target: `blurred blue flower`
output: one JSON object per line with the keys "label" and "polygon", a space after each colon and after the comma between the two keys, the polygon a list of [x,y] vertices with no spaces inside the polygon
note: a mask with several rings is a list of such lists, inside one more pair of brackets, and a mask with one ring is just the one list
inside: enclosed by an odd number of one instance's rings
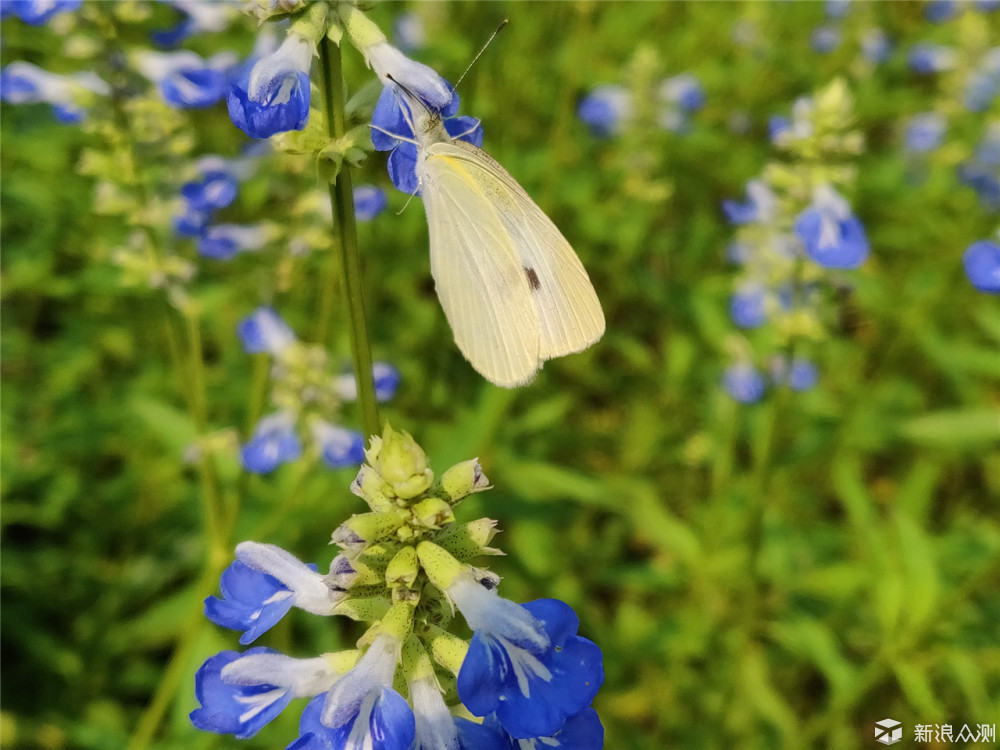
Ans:
{"label": "blurred blue flower", "polygon": [[627,121],[631,118],[633,109],[632,97],[629,91],[621,86],[612,84],[595,87],[578,105],[578,116],[589,128],[592,134],[597,137],[608,137],[619,133]]}
{"label": "blurred blue flower", "polygon": [[[382,402],[390,400],[393,396],[401,383],[401,375],[397,369],[389,363],[381,362],[374,362],[372,370],[377,401]],[[352,401],[357,399],[357,385],[353,372],[339,375],[335,381],[335,389],[339,397],[345,401]]]}
{"label": "blurred blue flower", "polygon": [[861,45],[862,55],[871,62],[877,64],[886,60],[891,52],[891,44],[889,39],[885,32],[877,28],[871,28],[864,31],[861,36]]}
{"label": "blurred blue flower", "polygon": [[237,327],[237,334],[243,345],[244,351],[251,354],[262,353],[268,353],[274,356],[280,355],[289,346],[296,341],[295,333],[272,307],[263,306],[258,308],[251,314],[240,321]]}
{"label": "blurred blue flower", "polygon": [[957,58],[953,49],[945,46],[929,42],[920,42],[911,48],[908,59],[911,69],[920,74],[931,74],[943,72],[954,67]]}
{"label": "blurred blue flower", "polygon": [[980,12],[992,12],[1000,9],[1000,0],[973,0],[973,7]]}
{"label": "blurred blue flower", "polygon": [[693,112],[698,110],[704,105],[705,99],[704,90],[699,80],[693,74],[684,73],[669,78],[662,82],[659,89],[660,97],[670,102],[677,103],[684,111]]}
{"label": "blurred blue flower", "polygon": [[966,274],[973,286],[980,291],[993,294],[1000,294],[1000,243],[992,241],[982,240],[973,243],[968,247],[963,256],[963,262]]}
{"label": "blurred blue flower", "polygon": [[556,733],[567,719],[589,706],[604,680],[602,653],[594,643],[577,635],[579,620],[569,605],[554,599],[543,599],[521,605],[499,597],[471,577],[460,575],[448,589],[448,594],[462,613],[474,634],[458,676],[458,693],[463,704],[476,716],[495,714],[504,731],[516,738],[548,737]]}
{"label": "blurred blue flower", "polygon": [[957,3],[953,0],[931,0],[924,5],[924,15],[925,19],[933,23],[942,23],[954,17],[958,9]]}
{"label": "blurred blue flower", "polygon": [[173,227],[176,234],[187,237],[197,237],[203,234],[208,226],[212,218],[212,214],[207,211],[201,211],[191,208],[190,205],[185,203],[185,209],[183,213],[173,218]]}
{"label": "blurred blue flower", "polygon": [[975,190],[982,204],[989,210],[1000,209],[1000,127],[993,126],[989,129],[986,135],[977,146],[973,156],[958,166],[958,176],[960,181]]}
{"label": "blurred blue flower", "polygon": [[768,223],[773,220],[777,209],[777,200],[769,187],[762,180],[752,180],[746,185],[747,202],[741,204],[735,201],[727,200],[723,202],[723,209],[730,223],[736,225],[751,223]]}
{"label": "blurred blue flower", "polygon": [[0,20],[13,16],[17,17],[24,22],[35,26],[39,26],[44,24],[55,15],[78,10],[82,4],[82,0],[4,0],[0,5]]}
{"label": "blurred blue flower", "polygon": [[763,375],[752,365],[748,363],[738,363],[728,367],[723,376],[723,386],[727,393],[735,400],[744,404],[752,404],[760,401],[765,392],[766,384]]}
{"label": "blurred blue flower", "polygon": [[198,239],[197,246],[198,253],[203,256],[217,260],[229,260],[239,253],[259,250],[267,244],[270,234],[262,225],[251,225],[219,224],[207,228]]}
{"label": "blurred blue flower", "polygon": [[279,48],[255,61],[252,59],[243,65],[228,95],[228,109],[232,122],[250,137],[258,139],[267,138],[277,133],[303,129],[308,121],[311,91],[309,76],[315,45],[296,34],[290,32]]}
{"label": "blurred blue flower", "polygon": [[845,17],[849,12],[851,5],[851,0],[826,0],[825,5],[825,14],[828,19],[840,19]]}
{"label": "blurred blue flower", "polygon": [[183,109],[187,108],[202,109],[211,107],[225,95],[228,87],[228,73],[235,66],[236,58],[232,53],[221,52],[206,60],[192,51],[161,52],[143,50],[133,55],[133,60],[138,71],[157,86],[163,100],[173,107]]}
{"label": "blurred blue flower", "polygon": [[741,328],[755,328],[764,324],[768,318],[765,306],[766,298],[766,289],[758,282],[748,282],[730,296],[730,315],[734,323]]}
{"label": "blurred blue flower", "polygon": [[253,473],[269,473],[283,463],[297,460],[301,455],[302,449],[294,428],[294,418],[286,412],[280,412],[262,418],[256,427],[250,441],[241,447],[241,457],[244,468]]}
{"label": "blurred blue flower", "polygon": [[810,390],[817,384],[819,375],[817,367],[812,361],[799,357],[794,357],[790,363],[786,356],[780,355],[771,360],[771,376],[776,385],[786,385],[795,392],[802,392]]}
{"label": "blurred blue flower", "polygon": [[173,28],[152,32],[150,36],[156,44],[167,47],[175,47],[186,39],[197,34],[224,30],[238,13],[238,6],[231,2],[205,2],[205,0],[169,0],[169,4],[182,13],[181,19]]}
{"label": "blurred blue flower", "polygon": [[315,420],[311,426],[316,443],[320,448],[321,456],[325,464],[332,469],[355,467],[364,462],[365,458],[364,449],[365,441],[363,436],[360,432],[331,424],[322,420]]}
{"label": "blurred blue flower", "polygon": [[795,221],[795,232],[804,244],[808,256],[824,267],[850,269],[859,267],[868,256],[869,246],[863,225],[853,214],[846,200],[829,185],[823,184],[814,189],[813,204],[799,214]]}
{"label": "blurred blue flower", "polygon": [[942,114],[931,111],[912,116],[906,124],[904,139],[906,150],[916,153],[925,153],[934,150],[940,146],[943,141],[947,126],[946,120]]}
{"label": "blurred blue flower", "polygon": [[46,103],[50,105],[57,120],[66,124],[78,123],[86,115],[82,104],[96,95],[106,95],[110,93],[110,87],[94,73],[84,72],[66,75],[53,74],[27,62],[15,61],[6,66],[0,73],[0,100],[13,104]]}
{"label": "blurred blue flower", "polygon": [[995,47],[985,53],[978,67],[969,78],[963,97],[963,103],[968,110],[974,112],[983,112],[989,109],[994,100],[1000,95],[1000,47]]}
{"label": "blurred blue flower", "polygon": [[371,221],[387,207],[388,199],[385,191],[375,185],[360,185],[355,187],[353,193],[355,214],[358,221],[364,222]]}
{"label": "blurred blue flower", "polygon": [[842,39],[842,35],[840,29],[835,26],[829,25],[824,25],[813,30],[810,39],[810,45],[815,52],[822,54],[826,54],[835,50],[840,46]]}
{"label": "blurred blue flower", "polygon": [[392,23],[395,46],[406,53],[411,53],[423,48],[426,43],[426,34],[422,20],[418,15],[412,12],[402,12],[395,17]]}
{"label": "blurred blue flower", "polygon": [[227,207],[235,200],[238,189],[238,184],[232,175],[223,171],[212,171],[203,175],[201,179],[185,183],[181,189],[181,194],[187,201],[191,209],[198,211],[209,211]]}

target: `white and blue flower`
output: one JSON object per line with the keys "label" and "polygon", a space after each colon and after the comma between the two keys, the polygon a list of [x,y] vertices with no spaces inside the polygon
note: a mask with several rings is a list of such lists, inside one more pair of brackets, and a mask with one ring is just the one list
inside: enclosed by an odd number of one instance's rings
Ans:
{"label": "white and blue flower", "polygon": [[246,352],[251,354],[262,353],[268,353],[274,356],[278,356],[297,340],[293,330],[272,307],[263,306],[258,308],[251,314],[240,321],[237,326],[237,334]]}
{"label": "white and blue flower", "polygon": [[761,180],[752,180],[747,183],[746,189],[747,201],[742,203],[726,199],[723,204],[723,209],[730,223],[736,225],[752,223],[769,223],[773,221],[776,215],[778,206],[777,199],[770,187]]}
{"label": "white and blue flower", "polygon": [[807,255],[817,263],[828,268],[851,269],[859,267],[869,255],[869,245],[863,225],[852,212],[847,201],[828,184],[816,186],[813,192],[813,204],[801,212],[795,220],[795,232],[804,244]]}
{"label": "white and blue flower", "polygon": [[766,383],[763,376],[751,363],[741,362],[728,367],[723,376],[723,387],[732,398],[742,404],[752,404],[758,402],[763,397],[766,390]]}
{"label": "white and blue flower", "polygon": [[362,222],[368,222],[384,211],[388,204],[388,199],[384,190],[374,185],[359,185],[353,189],[354,208],[356,219]]}
{"label": "white and blue flower", "polygon": [[482,725],[486,728],[502,732],[506,740],[505,750],[601,750],[604,746],[604,729],[596,712],[591,706],[567,719],[561,728],[551,736],[530,738],[515,738],[506,733],[494,715],[488,716]]}
{"label": "white and blue flower", "polygon": [[133,59],[139,72],[151,81],[156,84],[163,100],[170,106],[181,109],[204,109],[212,106],[224,96],[228,88],[228,74],[237,61],[233,53],[221,52],[206,60],[192,51],[160,52],[144,50],[135,54]]}
{"label": "white and blue flower", "polygon": [[196,673],[195,688],[200,707],[190,713],[190,721],[199,729],[221,734],[231,734],[240,739],[250,738],[285,709],[293,698],[318,695],[327,691],[340,677],[331,654],[309,659],[294,659],[267,648],[253,648],[242,654],[234,651],[224,651],[208,659]]}
{"label": "white and blue flower", "polygon": [[15,16],[29,25],[39,26],[44,24],[55,15],[78,10],[82,4],[82,0],[5,0],[0,5],[0,21],[10,16]]}
{"label": "white and blue flower", "polygon": [[1000,294],[1000,243],[986,240],[973,242],[966,250],[963,256],[963,263],[966,274],[973,286],[980,291],[992,294]]}
{"label": "white and blue flower", "polygon": [[320,419],[316,419],[310,424],[315,442],[319,446],[321,458],[330,469],[338,469],[355,467],[364,462],[365,457],[364,448],[365,441],[363,436],[360,432],[335,425]]}
{"label": "white and blue flower", "polygon": [[294,416],[287,412],[279,412],[263,418],[259,421],[250,440],[241,447],[241,460],[245,469],[253,473],[269,473],[282,464],[294,461],[301,457],[302,447],[295,430]]}
{"label": "white and blue flower", "polygon": [[197,249],[200,255],[216,260],[229,260],[240,253],[260,250],[269,242],[274,233],[269,225],[263,224],[252,225],[218,224],[206,228],[198,238]]}
{"label": "white and blue flower", "polygon": [[589,128],[592,134],[597,137],[607,137],[620,133],[624,127],[631,119],[634,107],[631,93],[622,86],[615,84],[607,84],[596,87],[578,105],[577,113],[580,118]]}
{"label": "white and blue flower", "polygon": [[516,738],[547,737],[557,732],[567,719],[590,705],[604,679],[601,651],[593,642],[576,635],[579,621],[572,609],[560,600],[544,599],[520,605],[500,597],[480,584],[470,575],[461,575],[453,582],[447,592],[475,633],[458,676],[458,694],[464,705],[476,716],[494,714],[507,733]]}
{"label": "white and blue flower", "polygon": [[304,129],[308,120],[311,94],[309,74],[316,45],[295,33],[289,33],[278,49],[244,65],[228,95],[228,106],[230,117],[235,125],[252,138],[261,139],[283,132]]}
{"label": "white and blue flower", "polygon": [[93,72],[83,72],[66,75],[53,74],[25,61],[14,61],[0,71],[0,100],[14,104],[46,103],[50,105],[57,120],[66,124],[74,124],[82,121],[86,114],[85,105],[97,95],[108,95],[111,87]]}

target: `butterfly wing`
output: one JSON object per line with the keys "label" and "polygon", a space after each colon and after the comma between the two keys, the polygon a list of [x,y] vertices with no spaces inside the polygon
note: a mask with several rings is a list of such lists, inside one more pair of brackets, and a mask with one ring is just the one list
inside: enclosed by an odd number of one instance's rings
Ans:
{"label": "butterfly wing", "polygon": [[494,196],[494,182],[463,158],[458,158],[450,144],[437,143],[430,146],[418,161],[417,170],[429,226],[431,269],[439,298],[459,348],[475,369],[497,386],[512,387],[528,382],[540,368],[539,328],[528,280],[515,247],[515,241],[502,218]]}
{"label": "butterfly wing", "polygon": [[428,160],[445,159],[466,175],[465,181],[476,186],[487,199],[509,242],[505,249],[517,255],[517,263],[527,282],[538,328],[538,356],[540,361],[581,351],[600,339],[605,329],[605,320],[598,298],[584,267],[568,242],[553,223],[506,170],[482,150],[462,141],[433,144],[428,151]]}

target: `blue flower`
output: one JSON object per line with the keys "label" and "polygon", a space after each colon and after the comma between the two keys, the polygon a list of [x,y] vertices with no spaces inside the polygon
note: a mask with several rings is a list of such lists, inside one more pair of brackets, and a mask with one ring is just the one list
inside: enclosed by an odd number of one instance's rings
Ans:
{"label": "blue flower", "polygon": [[591,91],[580,103],[577,111],[580,118],[590,129],[592,134],[597,137],[607,137],[619,133],[632,115],[633,107],[631,94],[624,87],[612,84],[599,86]]}
{"label": "blue flower", "polygon": [[408,53],[416,51],[424,47],[426,43],[426,34],[422,20],[419,16],[411,12],[397,14],[393,21],[393,35],[395,46],[404,52]]}
{"label": "blue flower", "polygon": [[561,728],[551,736],[521,739],[517,739],[504,732],[495,715],[488,716],[483,723],[484,727],[502,732],[507,739],[506,747],[510,750],[601,750],[604,746],[604,730],[596,711],[590,707],[567,719]]}
{"label": "blue flower", "polygon": [[157,44],[167,47],[173,47],[190,37],[205,32],[213,32],[225,29],[235,14],[235,9],[231,4],[216,2],[204,2],[204,0],[171,0],[170,4],[183,14],[183,18],[173,27],[169,29],[153,32],[150,37]]}
{"label": "blue flower", "polygon": [[281,132],[303,129],[308,121],[311,94],[309,76],[315,46],[296,34],[290,32],[279,48],[250,65],[244,65],[228,96],[228,106],[230,117],[235,125],[252,138],[263,139]]}
{"label": "blue flower", "polygon": [[321,457],[329,468],[336,469],[355,467],[364,462],[365,458],[364,447],[364,436],[359,432],[331,424],[322,420],[315,420],[312,425],[313,434],[321,450]]}
{"label": "blue flower", "polygon": [[771,363],[771,375],[774,382],[779,385],[786,385],[795,392],[802,392],[810,390],[817,384],[819,375],[817,367],[812,361],[799,357],[792,358],[790,365],[788,358],[784,356],[776,356]]}
{"label": "blue flower", "polygon": [[914,45],[911,49],[909,55],[909,66],[916,72],[920,74],[928,74],[939,73],[951,69],[956,64],[956,56],[954,50],[944,46],[928,42],[924,42]]}
{"label": "blue flower", "polygon": [[924,153],[932,151],[941,145],[946,131],[947,124],[943,115],[937,112],[927,112],[912,116],[905,127],[905,142],[907,150],[917,153]]}
{"label": "blue flower", "polygon": [[773,192],[762,180],[751,180],[746,186],[747,202],[742,204],[735,201],[728,200],[723,202],[723,209],[730,223],[737,225],[752,223],[768,223],[773,220],[777,210],[777,200]]}
{"label": "blue flower", "polygon": [[758,370],[749,363],[738,363],[728,368],[725,372],[723,378],[723,386],[727,393],[738,402],[745,404],[752,404],[757,402],[763,397],[766,387],[765,379]]}
{"label": "blue flower", "polygon": [[26,23],[36,26],[42,25],[56,14],[75,11],[82,5],[82,0],[5,0],[0,5],[0,20],[12,15],[16,16]]}
{"label": "blue flower", "polygon": [[957,11],[957,3],[953,0],[930,0],[924,7],[924,17],[929,21],[933,23],[942,23],[954,17]]}
{"label": "blue flower", "polygon": [[234,651],[224,651],[208,659],[197,672],[195,679],[196,696],[201,706],[190,714],[190,719],[196,728],[221,734],[232,734],[240,740],[252,737],[283,710],[293,698],[317,695],[329,689],[339,676],[332,666],[332,661],[323,656],[312,659],[293,659],[267,648],[258,647],[241,654]]}
{"label": "blue flower", "polygon": [[840,30],[837,27],[829,25],[825,25],[817,28],[812,32],[810,39],[810,45],[815,52],[822,54],[827,54],[837,49],[840,45],[842,37]]}
{"label": "blue flower", "polygon": [[301,736],[286,750],[339,750],[343,748],[371,748],[375,750],[409,750],[415,736],[414,714],[406,700],[391,687],[401,649],[399,638],[381,632],[355,666],[334,684],[324,700],[314,699],[304,710],[300,725]]}
{"label": "blue flower", "polygon": [[[377,401],[382,402],[390,400],[394,395],[401,382],[401,376],[398,370],[390,364],[383,362],[375,362],[372,369]],[[357,399],[357,385],[353,373],[345,373],[337,378],[335,382],[335,388],[338,395],[342,400],[353,401]]]}
{"label": "blue flower", "polygon": [[265,246],[270,238],[271,232],[261,225],[250,225],[221,224],[212,226],[205,230],[198,240],[197,249],[200,255],[217,260],[229,260],[239,253],[258,250]]}
{"label": "blue flower", "polygon": [[212,218],[212,214],[210,212],[192,209],[189,204],[185,204],[185,209],[183,213],[173,218],[173,227],[176,234],[187,237],[199,237],[205,232]]}
{"label": "blue flower", "polygon": [[96,95],[108,95],[111,88],[95,74],[88,72],[65,75],[54,74],[27,62],[15,61],[6,66],[0,73],[0,100],[14,104],[47,103],[52,106],[54,115],[61,123],[77,123],[86,115],[82,106]]}
{"label": "blue flower", "polygon": [[162,52],[144,50],[134,55],[134,62],[140,73],[156,84],[164,101],[172,107],[183,109],[189,108],[202,109],[210,107],[220,100],[226,92],[228,85],[227,73],[235,63],[235,56],[231,53],[220,53],[207,60],[190,51]]}
{"label": "blue flower", "polygon": [[222,573],[220,587],[224,598],[208,597],[205,601],[205,614],[213,622],[227,628],[245,631],[239,641],[246,646],[272,627],[294,606],[318,615],[329,615],[336,604],[343,599],[345,593],[328,583],[328,577],[318,574],[316,565],[303,563],[294,556],[277,546],[244,541],[236,547],[236,560]]}
{"label": "blue flower", "polygon": [[1000,47],[995,47],[986,53],[980,63],[979,67],[971,77],[967,84],[963,97],[963,103],[970,112],[985,112],[1000,93]]}
{"label": "blue flower", "polygon": [[887,59],[891,51],[891,44],[887,36],[881,29],[875,28],[864,30],[861,37],[861,47],[863,56],[869,61],[876,64],[880,63]]}
{"label": "blue flower", "polygon": [[181,189],[181,194],[188,203],[191,209],[198,211],[209,211],[227,207],[235,200],[238,189],[238,183],[232,174],[221,170],[214,170],[206,173],[198,180],[185,183]]}
{"label": "blue flower", "polygon": [[410,697],[414,712],[416,733],[412,750],[510,750],[507,736],[500,727],[489,727],[452,715],[444,701],[437,678],[432,673],[426,676],[410,679],[408,683]]}
{"label": "blue flower", "polygon": [[973,286],[980,291],[993,294],[1000,294],[1000,243],[983,240],[972,243],[963,254],[963,262],[966,274]]}
{"label": "blue flower", "polygon": [[481,585],[470,576],[462,575],[448,588],[448,593],[475,633],[458,676],[458,694],[463,703],[474,715],[483,716],[495,713],[501,725],[512,737],[525,738],[549,736],[555,733],[567,719],[590,705],[604,679],[601,651],[593,642],[576,635],[579,621],[571,608],[560,600],[544,599],[520,605],[501,598]]}
{"label": "blue flower", "polygon": [[[372,143],[377,151],[391,151],[388,160],[388,172],[393,185],[402,192],[410,194],[419,194],[419,185],[415,170],[418,152],[416,144],[410,141],[415,138],[413,127],[414,118],[413,109],[408,102],[409,95],[391,83],[384,87],[372,116]],[[467,116],[454,116],[459,106],[459,96],[452,91],[451,99],[443,108],[438,109],[425,99],[419,99],[429,110],[442,117],[445,130],[453,138],[471,143],[478,147],[482,145],[483,131],[477,119]],[[450,84],[440,79],[450,91]]]}
{"label": "blue flower", "polygon": [[824,267],[831,268],[853,269],[861,265],[868,256],[869,246],[863,225],[852,213],[848,204],[831,186],[823,184],[815,189],[813,205],[801,212],[795,221],[795,232],[804,244],[808,256]]}
{"label": "blue flower", "polygon": [[387,207],[388,201],[385,191],[375,185],[361,185],[354,188],[353,194],[355,214],[358,221],[367,222],[373,219]]}
{"label": "blue flower", "polygon": [[730,297],[730,315],[734,323],[741,328],[755,328],[764,324],[768,318],[765,306],[766,298],[766,290],[761,284],[754,282],[746,283]]}
{"label": "blue flower", "polygon": [[834,19],[839,19],[845,17],[850,9],[851,0],[827,0],[825,4],[825,14],[827,18]]}
{"label": "blue flower", "polygon": [[291,415],[284,412],[280,412],[261,419],[256,428],[250,441],[241,447],[241,457],[244,468],[252,473],[268,473],[277,468],[280,464],[297,460],[301,455],[301,445],[294,429],[294,421]]}
{"label": "blue flower", "polygon": [[991,211],[1000,208],[1000,128],[993,127],[987,134],[977,147],[973,156],[958,166],[958,176],[960,181],[975,190],[984,206]]}
{"label": "blue flower", "polygon": [[246,352],[251,354],[262,353],[268,353],[274,356],[278,355],[296,341],[295,333],[272,307],[263,306],[258,308],[250,315],[242,319],[237,325],[237,334],[241,341]]}

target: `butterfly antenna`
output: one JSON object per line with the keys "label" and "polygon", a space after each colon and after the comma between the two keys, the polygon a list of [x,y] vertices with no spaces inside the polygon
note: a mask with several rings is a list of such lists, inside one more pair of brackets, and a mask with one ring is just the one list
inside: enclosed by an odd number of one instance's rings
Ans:
{"label": "butterfly antenna", "polygon": [[503,19],[496,29],[463,73],[455,84],[454,88],[457,89],[461,82],[466,76],[477,61],[504,27],[509,24],[509,19]]}

